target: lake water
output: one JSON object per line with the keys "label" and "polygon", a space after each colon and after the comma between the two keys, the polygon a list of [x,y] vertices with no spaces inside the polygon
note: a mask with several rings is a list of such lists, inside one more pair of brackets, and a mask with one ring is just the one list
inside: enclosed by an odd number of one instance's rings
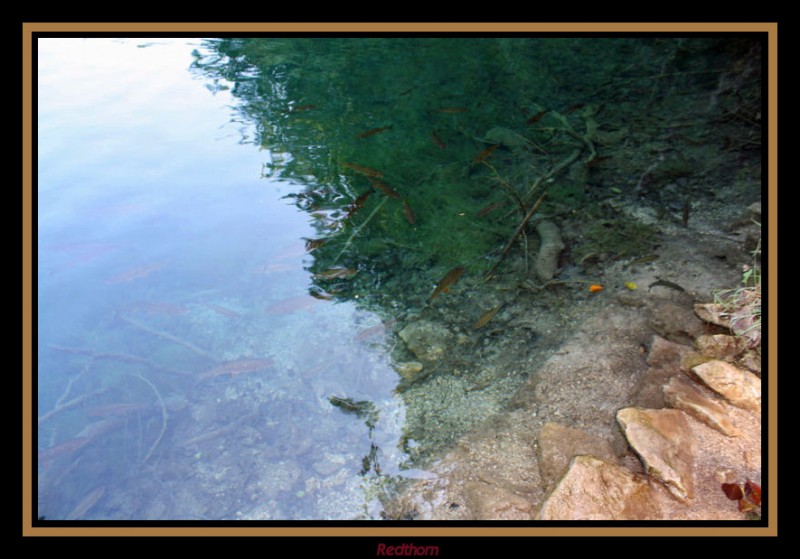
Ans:
{"label": "lake water", "polygon": [[[628,77],[662,71],[682,43],[617,39],[587,42],[576,39],[63,39],[38,39],[37,295],[38,341],[38,515],[51,519],[180,520],[376,520],[404,480],[428,476],[426,464],[471,428],[501,409],[582,315],[601,303],[585,288],[598,281],[604,263],[646,256],[654,251],[656,228],[617,220],[602,201],[628,195],[665,211],[658,219],[678,221],[687,195],[686,170],[664,154],[627,162],[617,155],[612,176],[596,146],[613,151],[628,141],[624,118],[594,136],[605,96],[619,104],[653,98],[651,82]],[[560,223],[562,229],[580,211],[587,229],[571,234],[549,262],[542,262],[538,214]],[[547,200],[527,227],[521,220],[547,189]],[[717,82],[697,72],[691,87],[711,91]],[[544,291],[558,268],[558,292]],[[697,60],[713,60],[701,44]],[[608,93],[612,77],[624,84]]]}

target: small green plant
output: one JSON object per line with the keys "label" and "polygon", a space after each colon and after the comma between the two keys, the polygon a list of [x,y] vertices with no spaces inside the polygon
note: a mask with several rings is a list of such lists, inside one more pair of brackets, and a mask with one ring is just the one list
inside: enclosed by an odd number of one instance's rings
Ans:
{"label": "small green plant", "polygon": [[761,246],[760,240],[752,255],[752,263],[743,265],[742,270],[742,286],[736,289],[732,289],[719,291],[714,294],[714,302],[720,306],[728,316],[731,330],[736,335],[746,338],[750,347],[755,348],[761,344],[761,268],[760,262]]}

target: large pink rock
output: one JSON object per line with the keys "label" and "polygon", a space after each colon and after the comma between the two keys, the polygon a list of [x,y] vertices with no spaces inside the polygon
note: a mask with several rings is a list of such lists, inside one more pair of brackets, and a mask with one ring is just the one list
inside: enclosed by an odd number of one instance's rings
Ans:
{"label": "large pink rock", "polygon": [[693,464],[694,460],[694,443],[685,412],[669,409],[652,410],[632,407],[622,409],[617,412],[617,419],[629,443],[643,461],[648,473],[665,484],[672,494],[681,501],[687,503],[692,499],[694,492]]}
{"label": "large pink rock", "polygon": [[540,520],[648,520],[661,518],[662,514],[654,494],[654,490],[646,480],[627,469],[591,456],[580,455],[575,457],[566,473],[550,492],[535,519]]}

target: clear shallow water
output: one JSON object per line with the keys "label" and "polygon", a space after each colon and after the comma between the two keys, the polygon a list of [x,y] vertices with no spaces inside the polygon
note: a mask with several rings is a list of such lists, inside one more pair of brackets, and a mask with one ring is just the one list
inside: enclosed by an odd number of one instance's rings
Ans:
{"label": "clear shallow water", "polygon": [[[623,263],[656,258],[658,233],[680,226],[681,210],[757,189],[757,153],[740,153],[746,169],[733,176],[729,141],[747,141],[757,131],[749,121],[730,120],[709,138],[708,119],[758,105],[757,81],[750,80],[735,98],[717,76],[753,45],[708,41],[616,39],[272,39],[189,40],[41,39],[38,46],[38,514],[53,519],[379,519],[401,479],[430,476],[421,468],[479,422],[499,411],[582,317],[630,279]],[[538,263],[544,245],[538,224],[545,219],[556,225],[565,245],[549,263],[551,280]],[[539,211],[525,228],[520,221],[534,205]],[[586,290],[598,281],[607,285],[600,296]],[[663,124],[680,121],[680,134]]]}
{"label": "clear shallow water", "polygon": [[[281,198],[288,188],[278,180],[261,178],[265,153],[242,140],[252,131],[232,118],[232,97],[220,84],[210,89],[188,71],[197,42],[181,40],[39,40],[38,315],[39,459],[40,514],[50,518],[153,519],[190,518],[356,518],[378,514],[376,476],[358,475],[374,443],[387,472],[397,471],[404,457],[398,447],[404,408],[392,391],[397,379],[376,330],[363,341],[354,339],[360,331],[380,324],[380,318],[353,305],[309,297],[310,275],[303,237],[314,236],[307,215]],[[378,405],[381,417],[370,429],[361,418],[330,405],[331,394]],[[202,376],[221,364],[246,360],[240,373]],[[100,497],[82,512],[82,500]]]}

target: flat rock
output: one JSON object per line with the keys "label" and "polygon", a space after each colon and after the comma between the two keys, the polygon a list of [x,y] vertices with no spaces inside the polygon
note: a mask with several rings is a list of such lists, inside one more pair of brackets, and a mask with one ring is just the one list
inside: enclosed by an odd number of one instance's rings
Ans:
{"label": "flat rock", "polygon": [[759,413],[761,412],[761,379],[749,371],[743,370],[729,363],[718,360],[713,360],[696,366],[691,369],[707,386],[722,396],[729,402],[738,407]]}
{"label": "flat rock", "polygon": [[695,304],[694,309],[695,314],[703,321],[727,328],[730,328],[730,314],[724,305],[715,303],[705,303],[701,304]]}
{"label": "flat rock", "polygon": [[661,510],[654,496],[654,491],[646,480],[634,474],[630,470],[592,456],[575,456],[566,473],[546,498],[539,512],[536,516],[536,520],[640,520],[657,519],[661,517]]}
{"label": "flat rock", "polygon": [[617,462],[609,441],[581,430],[568,427],[555,423],[545,423],[539,433],[537,451],[540,474],[546,486],[550,486],[565,472],[573,457],[577,455],[593,455],[612,462]]}
{"label": "flat rock", "polygon": [[629,443],[640,457],[644,463],[648,473],[665,484],[671,493],[681,501],[687,503],[692,499],[694,492],[693,467],[694,457],[694,443],[686,414],[682,411],[670,409],[655,410],[630,407],[617,411],[617,419]]}
{"label": "flat rock", "polygon": [[465,488],[466,502],[476,520],[531,520],[533,513],[533,504],[527,499],[510,491],[492,484],[477,481],[467,482]]}
{"label": "flat rock", "polygon": [[[651,322],[654,331],[668,340],[679,343],[691,344],[695,337],[704,333],[703,331],[704,325],[691,310],[684,306],[671,303],[663,303],[655,309]],[[686,296],[685,292],[680,294]]]}
{"label": "flat rock", "polygon": [[747,350],[748,346],[748,342],[746,338],[721,334],[714,335],[704,335],[697,337],[694,344],[697,351],[705,355],[718,359],[732,362],[741,354]]}
{"label": "flat rock", "polygon": [[664,397],[666,404],[673,408],[684,411],[707,425],[728,436],[734,437],[740,435],[740,431],[735,427],[726,409],[717,401],[704,395],[693,383],[680,377],[673,377],[668,384],[663,387]]}
{"label": "flat rock", "polygon": [[420,360],[430,362],[435,361],[443,355],[452,341],[453,335],[447,328],[441,325],[430,321],[420,320],[409,324],[399,332],[399,336],[403,340],[410,351]]}
{"label": "flat rock", "polygon": [[686,354],[691,351],[691,347],[689,346],[669,341],[659,336],[653,336],[649,351],[647,358],[647,364],[653,367],[662,367],[674,365],[681,362]]}

